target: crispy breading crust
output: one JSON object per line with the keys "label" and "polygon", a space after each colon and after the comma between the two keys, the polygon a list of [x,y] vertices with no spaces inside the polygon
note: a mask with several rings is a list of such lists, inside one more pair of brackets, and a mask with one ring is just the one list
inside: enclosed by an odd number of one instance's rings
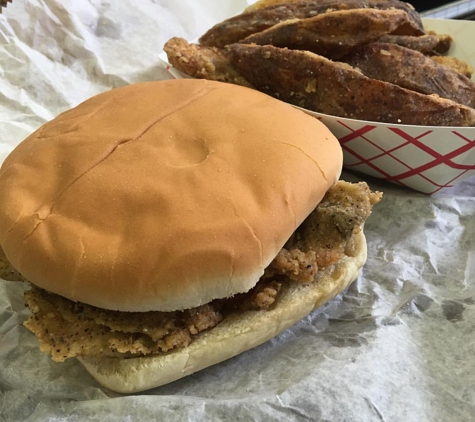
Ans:
{"label": "crispy breading crust", "polygon": [[314,111],[336,116],[380,122],[433,126],[475,126],[475,110],[446,99],[414,92],[389,83],[369,78],[349,65],[331,61],[321,56],[308,52],[265,46],[234,44],[227,47],[232,65],[259,90],[289,103]]}
{"label": "crispy breading crust", "polygon": [[379,43],[372,43],[357,48],[341,60],[356,68],[368,77],[391,83],[424,94],[436,94],[443,98],[450,99],[458,103],[475,108],[475,83],[455,70],[440,65],[430,58],[419,52],[395,44]]}
{"label": "crispy breading crust", "polygon": [[354,9],[331,12],[306,19],[295,19],[282,22],[264,31],[251,35],[240,42],[246,44],[269,45],[277,47],[285,47],[290,49],[305,50],[319,54],[331,59],[337,59],[357,46],[378,40],[381,36],[393,33],[397,34],[412,35],[410,31],[410,22],[408,14],[401,10]]}
{"label": "crispy breading crust", "polygon": [[411,27],[415,35],[422,35],[425,31],[419,15],[409,4],[396,0],[390,0],[382,2],[377,0],[347,0],[343,1],[333,0],[319,0],[317,1],[303,1],[274,5],[237,15],[219,23],[205,33],[199,40],[201,45],[219,47],[238,42],[251,35],[265,30],[281,22],[292,19],[304,19],[313,17],[317,15],[331,11],[370,8],[385,10],[390,9],[397,9],[405,11],[408,15]]}
{"label": "crispy breading crust", "polygon": [[236,70],[230,63],[225,51],[212,47],[203,47],[195,44],[191,44],[179,37],[174,37],[167,41],[163,49],[167,54],[169,62],[175,67],[190,76],[197,78],[226,82],[249,87],[253,87],[251,83]]}
{"label": "crispy breading crust", "polygon": [[[38,337],[42,351],[51,355],[54,361],[61,362],[70,357],[83,356],[119,356],[128,357],[162,353],[175,348],[186,347],[191,341],[193,335],[204,329],[211,328],[222,320],[222,314],[206,305],[189,312],[159,312],[129,313],[105,310],[88,305],[75,302],[37,288],[25,291],[25,300],[32,314],[24,325]],[[208,321],[204,324],[199,322],[203,317]]]}
{"label": "crispy breading crust", "polygon": [[[224,81],[254,87],[259,90],[289,103],[314,111],[336,116],[381,122],[433,126],[475,126],[475,110],[451,100],[442,98],[437,95],[426,95],[390,83],[365,76],[362,72],[346,63],[332,61],[322,56],[305,51],[247,44],[233,44],[222,50],[189,43],[182,38],[173,38],[166,45],[166,50],[173,65],[179,70],[193,77]],[[208,63],[210,57],[215,57],[219,66],[214,65],[207,67],[202,62]]]}
{"label": "crispy breading crust", "polygon": [[432,32],[425,35],[419,36],[402,35],[388,34],[381,37],[378,41],[380,42],[397,44],[420,52],[422,53],[431,55],[444,54],[448,51],[453,41],[453,40],[449,35],[441,34],[436,34]]}

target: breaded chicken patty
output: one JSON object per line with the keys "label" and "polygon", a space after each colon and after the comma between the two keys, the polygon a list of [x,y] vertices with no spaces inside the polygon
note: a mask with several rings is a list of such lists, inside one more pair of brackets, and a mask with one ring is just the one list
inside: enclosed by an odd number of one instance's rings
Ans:
{"label": "breaded chicken patty", "polygon": [[93,356],[98,357],[115,356],[124,358],[165,353],[173,349],[187,347],[200,332],[211,329],[232,313],[253,310],[265,312],[279,300],[279,291],[283,283],[318,283],[319,274],[345,256],[354,256],[354,235],[358,233],[371,213],[372,206],[381,199],[382,193],[372,192],[364,181],[356,184],[340,181],[328,191],[323,200],[296,231],[269,266],[256,286],[248,292],[225,299],[218,299],[199,307],[176,312],[124,312],[107,310],[70,300],[35,287],[25,293],[25,299],[32,315],[24,325],[39,337],[41,350],[50,354],[55,361],[63,361],[67,358]]}

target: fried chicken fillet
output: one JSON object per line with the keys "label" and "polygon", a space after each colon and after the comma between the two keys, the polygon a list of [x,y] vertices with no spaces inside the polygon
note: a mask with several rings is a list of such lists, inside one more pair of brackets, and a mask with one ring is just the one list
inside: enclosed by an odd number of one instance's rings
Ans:
{"label": "fried chicken fillet", "polygon": [[221,50],[214,47],[209,47],[205,48],[196,44],[191,44],[182,38],[174,37],[165,43],[164,50],[167,54],[169,62],[176,68],[188,75],[192,77],[236,84],[253,88],[252,84],[233,67],[225,53]]}
{"label": "fried chicken fillet", "polygon": [[313,53],[266,46],[232,44],[229,48],[230,62],[258,89],[284,101],[310,110],[336,116],[367,120],[414,125],[441,126],[475,126],[475,110],[438,96],[426,95],[405,89],[393,84],[369,78],[347,64],[332,61]]}
{"label": "fried chicken fillet", "polygon": [[[303,1],[301,0],[259,0],[254,3],[246,8],[244,12],[249,12],[254,11],[265,8],[282,5],[300,3]],[[373,0],[372,3],[377,4],[383,4],[388,3],[392,0]],[[417,14],[414,8],[410,3],[405,3],[409,9],[414,11],[417,16]],[[323,3],[327,0],[316,0],[317,3]],[[370,6],[365,6],[368,7]]]}
{"label": "fried chicken fillet", "polygon": [[391,83],[424,94],[435,94],[473,108],[475,107],[475,83],[455,70],[440,65],[430,58],[419,52],[395,44],[379,43],[371,43],[358,48],[341,60],[356,68],[368,77]]}
{"label": "fried chicken fillet", "polygon": [[[231,69],[239,74],[256,89],[294,105],[314,111],[336,116],[366,120],[414,125],[445,126],[475,126],[475,110],[471,108],[437,96],[418,93],[390,83],[370,78],[346,63],[332,61],[322,56],[308,52],[267,46],[233,44],[222,50],[213,49],[213,54],[219,55],[220,67],[227,61],[226,69]],[[205,75],[200,72],[211,48],[190,44],[182,39],[175,38],[167,42],[165,49],[173,65],[179,70],[192,76],[214,79],[221,78],[217,65]],[[188,64],[192,62],[198,63],[198,67],[190,70]]]}
{"label": "fried chicken fillet", "polygon": [[424,28],[419,15],[409,4],[396,0],[379,1],[371,0],[348,0],[344,1],[330,0],[288,2],[283,4],[273,5],[237,15],[217,24],[205,33],[199,40],[201,45],[219,47],[238,42],[251,35],[265,30],[277,24],[288,20],[309,18],[332,11],[371,8],[384,10],[391,9],[398,9],[406,12],[413,32],[418,35],[424,34]]}
{"label": "fried chicken fillet", "polygon": [[264,31],[252,35],[239,42],[245,44],[270,45],[277,47],[285,47],[291,49],[311,51],[331,59],[337,59],[357,46],[375,41],[387,34],[413,35],[408,14],[401,10],[353,9],[325,13],[312,18],[289,20],[278,24]]}
{"label": "fried chicken fillet", "polygon": [[449,49],[453,41],[453,40],[449,35],[443,34],[437,34],[433,32],[424,35],[418,36],[387,34],[382,36],[378,41],[380,42],[396,44],[414,50],[418,51],[424,54],[432,55],[445,54]]}
{"label": "fried chicken fillet", "polygon": [[39,337],[41,351],[51,354],[54,361],[61,361],[73,357],[131,357],[161,354],[171,350],[188,346],[199,333],[213,328],[230,315],[251,309],[263,312],[279,300],[279,290],[284,283],[318,283],[320,277],[343,257],[355,255],[355,237],[361,231],[366,220],[371,214],[372,206],[381,200],[381,193],[371,191],[365,182],[354,184],[341,181],[329,190],[322,201],[297,230],[267,269],[258,284],[249,292],[226,299],[215,300],[197,308],[172,312],[127,312],[111,311],[72,301],[35,287],[24,294],[32,315],[24,325]]}

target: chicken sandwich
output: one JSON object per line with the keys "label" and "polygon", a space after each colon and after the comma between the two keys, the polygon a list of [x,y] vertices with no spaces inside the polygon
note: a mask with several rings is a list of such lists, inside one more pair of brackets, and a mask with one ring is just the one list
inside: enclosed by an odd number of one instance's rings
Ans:
{"label": "chicken sandwich", "polygon": [[102,385],[119,392],[136,392],[162,385],[234,356],[270,339],[349,286],[367,258],[363,224],[382,194],[371,192],[365,183],[354,184],[338,181],[342,165],[342,152],[337,140],[320,121],[289,105],[251,89],[213,81],[184,79],[136,84],[107,91],[56,117],[25,140],[8,156],[0,170],[0,244],[6,260],[32,285],[24,296],[32,315],[24,325],[38,337],[40,348],[58,362],[77,357]]}

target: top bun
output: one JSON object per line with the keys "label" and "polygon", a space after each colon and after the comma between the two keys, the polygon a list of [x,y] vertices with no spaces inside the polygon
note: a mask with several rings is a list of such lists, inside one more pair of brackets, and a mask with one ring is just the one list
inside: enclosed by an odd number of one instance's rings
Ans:
{"label": "top bun", "polygon": [[251,289],[289,237],[320,201],[325,193],[338,179],[342,165],[342,153],[338,141],[321,122],[289,105],[248,88],[211,81],[183,79],[142,83],[118,88],[95,96],[44,125],[24,141],[8,156],[0,170],[0,244],[12,265],[34,284],[67,298],[107,309],[126,311],[170,311],[190,308]]}

